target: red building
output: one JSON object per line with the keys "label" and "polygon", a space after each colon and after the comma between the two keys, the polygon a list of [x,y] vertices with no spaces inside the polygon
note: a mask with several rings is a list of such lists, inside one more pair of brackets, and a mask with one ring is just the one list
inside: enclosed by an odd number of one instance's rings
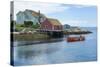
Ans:
{"label": "red building", "polygon": [[61,23],[56,19],[53,19],[49,18],[47,19],[43,22],[41,22],[41,29],[43,30],[56,31],[61,31],[63,28]]}

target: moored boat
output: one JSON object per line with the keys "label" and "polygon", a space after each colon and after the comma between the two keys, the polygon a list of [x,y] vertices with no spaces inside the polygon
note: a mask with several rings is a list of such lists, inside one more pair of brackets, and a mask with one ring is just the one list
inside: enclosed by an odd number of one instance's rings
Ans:
{"label": "moored boat", "polygon": [[80,35],[79,37],[67,37],[67,42],[72,42],[83,41],[85,40],[85,37]]}

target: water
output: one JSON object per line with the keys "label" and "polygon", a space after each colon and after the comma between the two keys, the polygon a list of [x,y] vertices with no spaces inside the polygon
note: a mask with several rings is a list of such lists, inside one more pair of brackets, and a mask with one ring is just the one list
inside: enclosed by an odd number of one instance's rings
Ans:
{"label": "water", "polygon": [[[34,44],[36,45],[30,44],[26,46],[15,46],[14,49],[14,65],[27,65],[42,64],[48,64],[63,63],[76,62],[91,61],[96,61],[97,59],[97,34],[96,28],[86,28],[93,32],[92,34],[85,35],[86,39],[85,41],[84,41],[69,43],[66,41],[66,38],[63,38],[63,41],[56,42],[50,43]],[[22,42],[15,42],[14,44],[16,44],[14,45],[18,44]]]}

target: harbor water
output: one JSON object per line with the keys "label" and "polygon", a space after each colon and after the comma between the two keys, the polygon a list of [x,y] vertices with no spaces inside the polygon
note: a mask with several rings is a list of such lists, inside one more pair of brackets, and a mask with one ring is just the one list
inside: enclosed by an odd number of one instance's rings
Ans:
{"label": "harbor water", "polygon": [[[14,58],[14,64],[15,66],[24,65],[35,65],[40,64],[38,65],[45,64],[51,64],[66,63],[79,62],[92,61],[96,61],[97,59],[97,32],[96,28],[86,28],[91,31],[93,32],[90,34],[88,34],[84,35],[86,39],[85,41],[71,42],[67,42],[66,37],[62,38],[62,40],[60,41],[55,42],[51,42],[47,43],[49,42],[44,43],[36,44],[29,43],[28,45],[19,46],[15,46],[13,47],[14,49],[14,54],[13,52],[14,56],[13,54]],[[23,43],[21,42],[18,41],[14,42],[14,45],[17,45]]]}

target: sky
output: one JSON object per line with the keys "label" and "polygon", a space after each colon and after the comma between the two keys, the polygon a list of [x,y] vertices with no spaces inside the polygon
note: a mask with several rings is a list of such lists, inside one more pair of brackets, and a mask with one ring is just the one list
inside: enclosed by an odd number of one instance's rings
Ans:
{"label": "sky", "polygon": [[40,10],[40,12],[44,14],[46,17],[58,19],[61,23],[62,24],[68,24],[72,26],[88,27],[96,27],[97,25],[97,8],[96,6],[88,5],[79,5],[67,4],[53,3],[36,2],[26,1],[15,1],[14,4],[14,20],[16,20],[16,14],[20,11],[25,11],[23,10],[28,9],[33,10],[37,12]]}

